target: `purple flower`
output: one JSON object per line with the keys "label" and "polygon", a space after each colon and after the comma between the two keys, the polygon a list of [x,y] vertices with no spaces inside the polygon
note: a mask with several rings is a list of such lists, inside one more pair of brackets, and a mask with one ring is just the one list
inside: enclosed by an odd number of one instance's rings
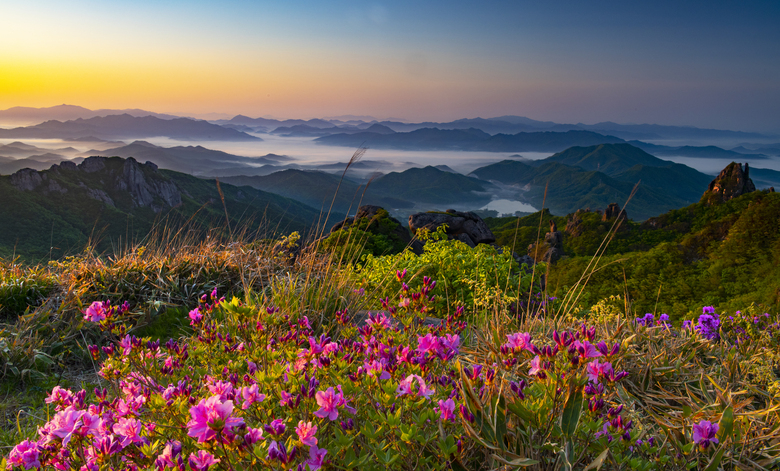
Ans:
{"label": "purple flower", "polygon": [[265,430],[270,434],[274,436],[278,436],[283,434],[285,432],[286,428],[285,424],[284,424],[283,420],[279,419],[274,419],[270,424],[265,426]]}
{"label": "purple flower", "polygon": [[320,469],[323,465],[324,457],[327,453],[327,449],[320,449],[315,445],[310,448],[310,458],[304,463],[309,466],[310,471],[316,471]]}
{"label": "purple flower", "polygon": [[213,455],[208,452],[204,450],[199,450],[197,454],[193,453],[189,456],[188,460],[191,468],[196,471],[206,471],[210,467],[215,464],[220,462],[220,459],[215,459]]}
{"label": "purple flower", "polygon": [[455,409],[455,405],[454,401],[450,398],[445,401],[443,400],[439,400],[436,410],[440,412],[440,417],[442,421],[454,421],[455,417],[454,413]]}
{"label": "purple flower", "polygon": [[716,436],[720,426],[716,423],[712,423],[706,420],[703,420],[693,426],[693,441],[704,450],[709,446],[710,443],[718,444],[719,442]]}

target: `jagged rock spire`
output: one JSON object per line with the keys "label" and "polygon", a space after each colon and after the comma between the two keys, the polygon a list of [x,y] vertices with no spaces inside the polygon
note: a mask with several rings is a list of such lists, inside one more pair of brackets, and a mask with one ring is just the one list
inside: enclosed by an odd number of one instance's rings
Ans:
{"label": "jagged rock spire", "polygon": [[742,195],[756,190],[755,185],[749,177],[749,165],[745,162],[744,171],[741,163],[733,162],[724,168],[720,173],[710,184],[707,190],[702,197],[702,201],[712,204],[727,201]]}

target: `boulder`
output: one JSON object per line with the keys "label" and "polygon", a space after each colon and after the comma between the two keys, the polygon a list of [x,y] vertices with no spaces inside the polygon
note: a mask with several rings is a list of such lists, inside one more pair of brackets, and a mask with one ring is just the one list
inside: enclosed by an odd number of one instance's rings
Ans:
{"label": "boulder", "polygon": [[426,229],[432,232],[441,226],[447,224],[446,232],[449,238],[460,240],[472,247],[478,244],[490,244],[495,242],[495,237],[486,224],[479,216],[472,212],[461,212],[450,209],[445,212],[430,212],[413,214],[409,216],[409,228],[414,233],[422,229]]}
{"label": "boulder", "polygon": [[749,177],[749,165],[745,162],[744,171],[741,163],[733,162],[724,168],[710,184],[707,191],[702,195],[702,201],[709,204],[725,202],[742,195],[756,190],[755,185]]}
{"label": "boulder", "polygon": [[388,235],[392,238],[395,237],[404,244],[409,246],[414,253],[421,254],[423,245],[419,240],[413,240],[408,230],[402,226],[401,222],[389,215],[386,210],[380,206],[372,205],[364,205],[359,207],[354,217],[349,217],[344,220],[337,223],[331,228],[330,233],[347,228],[354,224],[361,219],[376,220],[385,217],[391,221],[395,227],[392,230]]}
{"label": "boulder", "polygon": [[544,242],[540,242],[539,246],[535,243],[529,245],[528,250],[529,257],[538,262],[545,262],[550,263],[555,262],[560,259],[563,254],[563,235],[557,228],[555,222],[550,220],[550,230],[544,235]]}
{"label": "boulder", "polygon": [[619,205],[615,203],[610,203],[604,212],[602,218],[605,222],[615,218],[619,218],[622,220],[627,220],[627,213],[619,207]]}

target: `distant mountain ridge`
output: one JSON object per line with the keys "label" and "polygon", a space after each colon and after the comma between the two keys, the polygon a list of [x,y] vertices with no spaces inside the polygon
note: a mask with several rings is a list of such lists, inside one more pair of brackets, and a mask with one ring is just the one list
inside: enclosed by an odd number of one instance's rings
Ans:
{"label": "distant mountain ridge", "polygon": [[162,119],[154,116],[135,117],[127,114],[63,121],[51,120],[32,126],[9,129],[0,129],[0,138],[27,139],[70,139],[88,137],[96,137],[102,139],[133,139],[159,136],[182,140],[256,141],[262,139],[237,130],[223,127],[204,121],[185,118]]}
{"label": "distant mountain ridge", "polygon": [[163,119],[172,119],[180,117],[174,115],[158,113],[139,109],[104,109],[92,110],[79,106],[62,104],[64,105],[41,108],[23,107],[19,106],[0,111],[0,122],[31,124],[36,124],[51,120],[58,120],[63,121],[79,119],[86,119],[111,115],[116,115],[127,114],[135,117],[152,116]]}
{"label": "distant mountain ridge", "polygon": [[306,231],[318,220],[319,211],[293,200],[251,188],[222,184],[220,194],[213,180],[205,180],[181,173],[159,169],[152,163],[141,164],[134,159],[91,157],[79,164],[64,162],[43,171],[23,170],[9,176],[0,176],[0,217],[4,221],[0,228],[0,256],[8,257],[13,253],[38,260],[51,254],[54,258],[82,251],[91,238],[99,251],[110,251],[124,243],[141,240],[154,228],[164,226],[173,231],[184,227],[193,234],[205,234],[206,230],[226,231],[225,214],[230,215],[230,225],[235,230],[247,230],[260,236],[267,236],[277,232]]}

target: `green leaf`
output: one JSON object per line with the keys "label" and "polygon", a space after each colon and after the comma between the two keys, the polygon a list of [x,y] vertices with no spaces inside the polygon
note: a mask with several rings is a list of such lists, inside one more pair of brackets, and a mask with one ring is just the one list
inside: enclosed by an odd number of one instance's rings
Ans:
{"label": "green leaf", "polygon": [[719,450],[712,459],[709,463],[705,470],[706,471],[716,471],[719,466],[726,448],[722,445]]}
{"label": "green leaf", "polygon": [[509,461],[500,456],[496,454],[493,454],[492,457],[498,461],[502,463],[510,466],[519,467],[526,467],[533,466],[540,463],[539,461],[527,458],[520,458]]}
{"label": "green leaf", "polygon": [[733,430],[734,418],[734,411],[732,406],[728,406],[724,411],[722,415],[721,419],[719,423],[719,432],[720,438],[718,439],[722,442],[731,436]]}
{"label": "green leaf", "polygon": [[579,422],[579,420],[583,404],[583,397],[579,389],[572,389],[569,390],[569,394],[560,420],[560,424],[562,431],[565,436],[570,437],[574,435]]}

